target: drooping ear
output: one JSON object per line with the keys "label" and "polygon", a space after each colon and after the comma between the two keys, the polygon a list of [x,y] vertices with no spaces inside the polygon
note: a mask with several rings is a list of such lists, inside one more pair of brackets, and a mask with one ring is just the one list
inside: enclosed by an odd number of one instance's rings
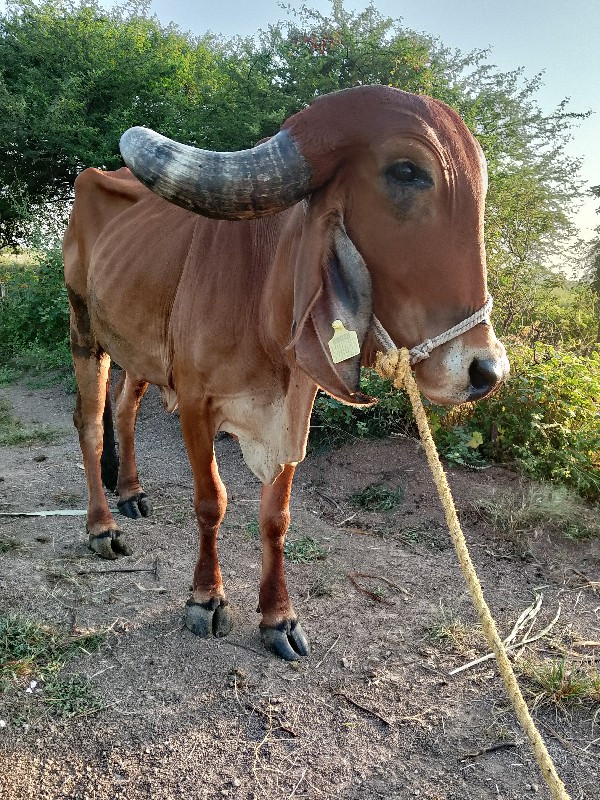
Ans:
{"label": "drooping ear", "polygon": [[360,392],[360,353],[337,364],[333,362],[329,345],[334,333],[332,323],[339,319],[347,330],[356,332],[361,348],[372,322],[372,296],[370,275],[362,258],[345,230],[340,212],[334,209],[322,209],[323,202],[311,199],[308,204],[294,270],[294,322],[292,343],[298,365],[324,390],[338,399],[354,405],[371,405],[374,400]]}

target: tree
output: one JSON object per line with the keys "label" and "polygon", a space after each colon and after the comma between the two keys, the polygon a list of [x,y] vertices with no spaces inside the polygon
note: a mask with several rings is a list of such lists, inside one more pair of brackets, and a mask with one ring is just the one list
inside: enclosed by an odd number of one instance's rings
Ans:
{"label": "tree", "polygon": [[219,76],[213,39],[196,40],[147,16],[147,4],[134,1],[108,12],[92,0],[76,4],[70,0],[44,0],[38,4],[30,0],[10,0],[6,14],[0,17],[0,101],[4,110],[0,123],[0,214],[0,247],[20,240],[31,212],[40,207],[59,207],[70,198],[75,177],[86,165],[112,169],[122,165],[118,150],[119,135],[132,124],[143,124],[163,130],[168,135],[195,139],[185,122],[194,109],[202,108]]}

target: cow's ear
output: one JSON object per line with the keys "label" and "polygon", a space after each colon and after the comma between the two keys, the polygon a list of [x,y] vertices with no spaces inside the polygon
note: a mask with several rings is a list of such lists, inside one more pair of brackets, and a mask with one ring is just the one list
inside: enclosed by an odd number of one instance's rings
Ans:
{"label": "cow's ear", "polygon": [[296,256],[294,286],[294,327],[292,333],[292,343],[299,366],[326,392],[347,403],[362,405],[372,404],[374,400],[360,392],[360,353],[337,363],[333,362],[329,344],[334,334],[333,322],[340,319],[347,331],[355,331],[361,349],[372,322],[372,296],[370,275],[362,258],[345,230],[339,210],[318,208],[323,204],[310,200],[307,205],[302,235]]}

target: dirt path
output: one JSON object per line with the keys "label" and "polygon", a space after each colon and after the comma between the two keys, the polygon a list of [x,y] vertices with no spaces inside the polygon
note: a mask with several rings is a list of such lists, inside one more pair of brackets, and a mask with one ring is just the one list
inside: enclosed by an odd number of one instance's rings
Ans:
{"label": "dirt path", "polygon": [[[116,566],[157,567],[157,572],[76,574],[108,567],[86,548],[83,517],[0,518],[0,535],[13,537],[19,546],[0,556],[0,613],[18,612],[67,630],[111,628],[99,651],[70,661],[65,672],[84,676],[103,705],[102,711],[59,720],[24,685],[0,696],[0,797],[10,800],[181,798],[303,798],[467,800],[471,799],[548,797],[490,662],[451,677],[449,670],[484,652],[465,587],[448,540],[419,445],[407,439],[362,442],[309,457],[297,470],[292,505],[294,555],[310,557],[304,537],[311,535],[326,557],[305,564],[287,560],[288,587],[311,642],[312,656],[298,666],[280,662],[261,649],[256,612],[261,553],[255,527],[260,486],[243,464],[236,442],[224,438],[215,445],[230,501],[220,541],[223,573],[234,612],[235,629],[227,640],[199,641],[181,624],[195,557],[196,532],[191,503],[192,483],[176,416],[165,415],[154,392],[143,404],[138,430],[139,472],[157,513],[149,520],[122,520],[135,553]],[[600,638],[600,601],[595,587],[573,571],[600,579],[598,539],[572,542],[541,529],[531,536],[524,560],[514,542],[468,512],[470,500],[495,488],[502,495],[519,490],[518,477],[496,468],[475,473],[451,471],[451,480],[486,595],[502,631],[508,632],[521,611],[531,603],[533,587],[543,587],[544,602],[537,627],[551,620],[560,602],[562,614],[551,636],[555,643]],[[23,421],[48,423],[62,432],[55,444],[0,449],[0,511],[85,507],[84,476],[70,416],[73,400],[57,388],[32,391],[19,386],[1,390]],[[567,713],[540,706],[535,715],[572,798],[600,799],[600,714],[586,704]],[[372,512],[350,505],[349,495],[379,482],[402,491],[403,501],[391,512]],[[376,599],[358,590],[347,577],[354,571],[379,577],[357,579]],[[549,641],[538,643],[537,658],[559,657]]]}

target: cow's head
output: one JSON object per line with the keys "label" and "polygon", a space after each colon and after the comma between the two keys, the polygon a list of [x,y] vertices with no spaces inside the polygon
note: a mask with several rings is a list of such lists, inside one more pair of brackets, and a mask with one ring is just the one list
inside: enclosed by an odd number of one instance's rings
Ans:
{"label": "cow's head", "polygon": [[[439,101],[380,86],[354,88],[319,98],[310,107],[290,118],[274,138],[252,149],[238,153],[215,153],[178,144],[142,127],[129,130],[120,141],[124,159],[141,181],[170,201],[207,216],[229,219],[253,218],[280,211],[306,198],[303,230],[295,251],[296,271],[293,343],[299,364],[325,389],[349,402],[365,402],[358,392],[359,363],[372,363],[377,344],[372,325],[374,312],[397,346],[412,347],[451,328],[485,305],[487,296],[483,225],[484,199],[488,181],[482,150],[457,114]],[[482,323],[439,347],[414,369],[422,393],[436,403],[453,404],[485,396],[506,377],[509,361],[490,324]],[[331,323],[338,318],[358,334],[362,354],[335,366],[330,360],[326,344],[333,334]]]}

